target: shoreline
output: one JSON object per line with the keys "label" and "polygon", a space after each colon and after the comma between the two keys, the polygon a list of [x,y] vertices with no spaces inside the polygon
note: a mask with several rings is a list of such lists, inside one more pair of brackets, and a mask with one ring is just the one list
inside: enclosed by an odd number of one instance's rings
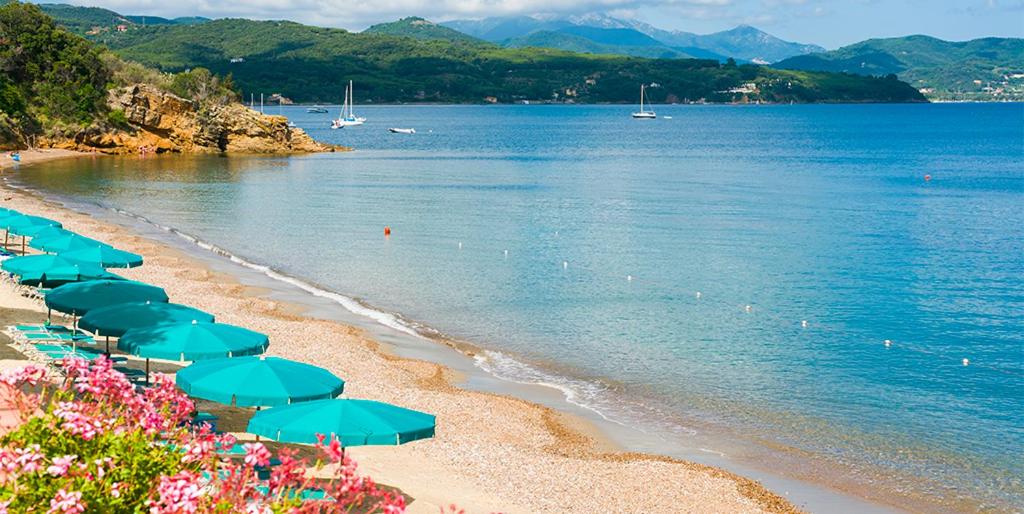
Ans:
{"label": "shoreline", "polygon": [[45,149],[37,149],[17,150],[21,160],[20,162],[13,161],[10,156],[10,151],[5,151],[0,154],[0,172],[15,168],[21,166],[63,159],[79,157],[93,157],[99,155],[97,154],[54,148],[47,148]]}
{"label": "shoreline", "polygon": [[[472,511],[499,510],[512,512],[623,511],[664,512],[697,511],[761,512],[799,512],[792,503],[753,480],[710,466],[661,456],[619,451],[589,421],[525,400],[498,394],[461,389],[459,373],[443,365],[396,355],[382,342],[368,337],[364,330],[346,324],[298,315],[295,306],[264,298],[265,292],[246,285],[167,244],[5,185],[5,204],[28,212],[59,218],[68,228],[147,256],[147,265],[123,273],[128,277],[164,286],[173,299],[215,313],[219,319],[271,334],[270,354],[317,363],[341,375],[352,387],[353,396],[379,399],[435,413],[439,421],[439,436],[431,441],[398,447],[352,449],[366,473],[408,491],[417,500],[410,512],[424,511],[454,502]],[[51,154],[22,164],[86,154]],[[597,498],[592,485],[605,484]],[[647,494],[635,495],[638,488]]]}

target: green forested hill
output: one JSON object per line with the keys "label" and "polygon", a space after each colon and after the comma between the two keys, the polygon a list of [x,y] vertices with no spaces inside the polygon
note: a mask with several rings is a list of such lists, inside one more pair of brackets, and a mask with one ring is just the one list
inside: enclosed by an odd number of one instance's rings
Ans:
{"label": "green forested hill", "polygon": [[1002,38],[987,38],[961,42],[950,42],[926,36],[907,37],[869,40],[828,52],[793,57],[776,63],[775,67],[788,69],[842,72],[869,75],[893,74],[917,88],[924,90],[929,97],[937,99],[982,100],[1014,99],[1024,101],[1024,39]]}
{"label": "green forested hill", "polygon": [[46,127],[87,123],[103,112],[107,84],[112,78],[111,72],[101,58],[101,50],[87,41],[59,27],[35,6],[30,4],[9,3],[0,7],[0,108],[0,139],[9,139],[16,129],[19,133],[34,132]]}
{"label": "green forested hill", "polygon": [[924,99],[912,88],[896,80],[823,73],[807,73],[692,59],[647,59],[618,56],[587,55],[539,48],[508,49],[473,40],[421,39],[307,26],[292,22],[225,19],[194,25],[135,27],[127,32],[104,35],[101,40],[122,57],[167,71],[179,71],[200,65],[222,75],[231,74],[243,93],[280,93],[293,100],[311,102],[339,101],[345,81],[354,80],[364,102],[464,102],[538,100],[594,102],[636,102],[639,83],[658,84],[648,91],[652,102],[697,100],[720,101],[826,102],[919,101]]}
{"label": "green forested hill", "polygon": [[417,39],[457,41],[483,43],[483,41],[448,27],[442,26],[418,17],[407,17],[394,22],[377,24],[365,29],[365,33],[412,37]]}
{"label": "green forested hill", "polygon": [[[58,25],[35,4],[15,2],[0,3],[0,149],[26,147],[39,137],[57,139],[71,137],[85,129],[103,130],[125,128],[125,112],[110,108],[107,102],[108,90],[143,83],[194,101],[200,106],[223,105],[237,99],[232,85],[213,76],[207,70],[195,69],[187,73],[169,75],[120,59],[109,51]],[[103,18],[109,14],[99,13]]]}

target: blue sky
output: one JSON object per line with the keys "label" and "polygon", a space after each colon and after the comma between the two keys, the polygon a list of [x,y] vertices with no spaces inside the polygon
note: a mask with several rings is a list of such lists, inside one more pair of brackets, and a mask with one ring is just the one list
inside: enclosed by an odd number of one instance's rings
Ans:
{"label": "blue sky", "polygon": [[146,14],[164,16],[246,17],[264,19],[289,19],[306,23],[360,30],[371,24],[413,15],[435,20],[521,14],[581,14],[591,12],[609,12],[613,15],[636,18],[662,28],[704,33],[727,29],[740,24],[752,25],[785,39],[833,48],[869,38],[924,34],[952,40],[962,40],[988,36],[1024,37],[1024,0],[631,0],[253,0],[241,2],[223,2],[212,0],[69,0],[74,4],[106,7],[125,14]]}

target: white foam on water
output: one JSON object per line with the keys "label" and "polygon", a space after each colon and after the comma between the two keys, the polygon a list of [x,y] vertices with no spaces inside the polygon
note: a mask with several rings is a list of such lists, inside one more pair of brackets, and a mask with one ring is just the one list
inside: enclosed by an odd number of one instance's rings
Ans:
{"label": "white foam on water", "polygon": [[315,296],[331,300],[353,313],[371,319],[380,324],[406,334],[420,338],[425,338],[415,327],[412,323],[405,322],[396,314],[386,312],[372,308],[353,298],[321,288],[311,283],[291,276],[281,272],[269,266],[253,262],[241,257],[211,243],[173,227],[157,223],[143,216],[118,208],[109,208],[120,215],[132,218],[155,227],[179,237],[203,249],[220,256],[249,269],[257,271],[274,280],[294,286]]}
{"label": "white foam on water", "polygon": [[[477,354],[473,360],[476,367],[497,378],[512,383],[545,387],[560,391],[566,402],[593,413],[604,420],[621,426],[639,429],[636,423],[630,422],[629,409],[615,399],[615,394],[606,386],[595,381],[573,378],[546,371],[526,363],[500,351],[485,350],[482,354]],[[352,313],[369,319],[379,324],[417,338],[433,342],[441,334],[431,328],[403,319],[400,315],[375,309],[354,298],[334,292],[276,270],[270,266],[250,261],[216,245],[174,227],[158,223],[146,217],[120,208],[103,207],[117,214],[157,228],[241,266],[259,272],[271,279],[294,286],[312,295],[333,301]],[[673,432],[694,433],[691,429],[674,426]]]}
{"label": "white foam on water", "polygon": [[[545,370],[500,351],[485,350],[472,358],[475,366],[498,379],[517,384],[547,387],[560,392],[566,402],[593,413],[605,421],[647,433],[637,420],[658,421],[659,429],[666,429],[676,434],[693,435],[696,431],[667,419],[657,410],[638,401],[630,402],[599,381],[572,377]],[[442,334],[432,328],[404,319],[401,315],[376,309],[352,297],[337,293],[279,271],[270,266],[253,262],[205,240],[176,228],[156,222],[148,217],[121,208],[108,206],[97,202],[88,202],[89,206],[100,208],[155,228],[248,269],[256,271],[273,280],[291,285],[317,297],[328,299],[350,312],[407,335],[436,344]],[[38,194],[44,193],[27,187],[10,185],[15,189]],[[86,202],[75,202],[81,205]]]}

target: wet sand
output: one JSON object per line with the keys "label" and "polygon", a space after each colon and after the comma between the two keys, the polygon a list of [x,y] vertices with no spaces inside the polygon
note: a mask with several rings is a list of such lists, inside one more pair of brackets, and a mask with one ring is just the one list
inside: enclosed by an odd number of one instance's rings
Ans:
{"label": "wet sand", "polygon": [[219,321],[240,325],[270,335],[269,354],[323,366],[346,380],[346,396],[379,400],[435,414],[438,420],[437,437],[397,447],[363,447],[350,450],[364,471],[383,483],[398,487],[416,499],[409,512],[436,512],[439,506],[455,503],[472,512],[797,512],[791,503],[755,482],[720,469],[660,456],[616,451],[589,422],[527,401],[500,395],[464,390],[453,385],[460,378],[451,370],[438,364],[395,356],[361,329],[339,323],[306,317],[293,305],[266,299],[259,291],[241,284],[230,276],[210,270],[203,263],[163,243],[138,236],[123,227],[110,224],[10,188],[4,189],[2,206],[60,220],[66,228],[143,255],[147,263],[140,268],[116,271],[124,276],[164,287],[173,301],[214,313]]}

